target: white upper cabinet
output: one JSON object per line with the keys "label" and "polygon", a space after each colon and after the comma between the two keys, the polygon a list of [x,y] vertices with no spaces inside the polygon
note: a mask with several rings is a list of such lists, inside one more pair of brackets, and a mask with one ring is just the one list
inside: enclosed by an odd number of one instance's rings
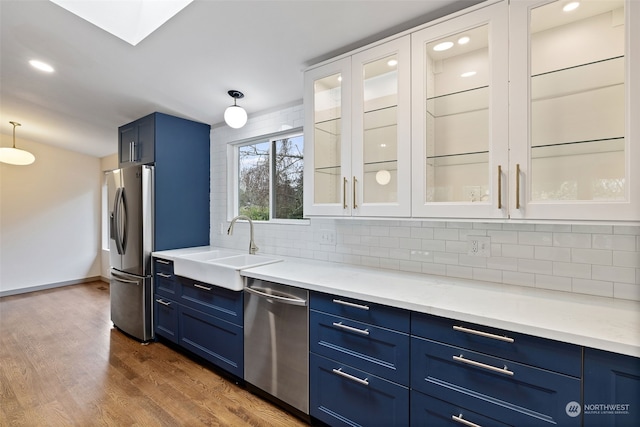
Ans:
{"label": "white upper cabinet", "polygon": [[347,188],[350,184],[351,170],[351,58],[345,58],[305,72],[304,98],[305,106],[305,135],[304,156],[305,160],[304,181],[304,215],[323,215],[342,216],[351,214],[351,202]]}
{"label": "white upper cabinet", "polygon": [[410,216],[411,193],[408,184],[411,174],[410,155],[410,37],[405,36],[357,53],[352,56],[309,70],[305,75],[305,215],[356,216]]}
{"label": "white upper cabinet", "polygon": [[412,215],[416,217],[447,217],[502,218],[507,216],[508,129],[508,7],[506,2],[489,6],[426,28],[412,34],[413,79],[412,84],[412,116],[413,198]]}
{"label": "white upper cabinet", "polygon": [[510,8],[511,17],[510,36],[510,124],[511,166],[510,216],[514,218],[603,220],[640,220],[640,65],[640,2],[633,0],[583,1],[574,10],[563,10],[566,1],[512,1]]}

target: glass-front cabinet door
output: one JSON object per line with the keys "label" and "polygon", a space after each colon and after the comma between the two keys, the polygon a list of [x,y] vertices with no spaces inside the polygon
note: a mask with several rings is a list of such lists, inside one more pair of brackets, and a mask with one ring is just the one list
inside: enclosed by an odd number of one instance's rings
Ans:
{"label": "glass-front cabinet door", "polygon": [[515,1],[511,2],[510,53],[511,79],[511,180],[510,209],[512,218],[554,219],[640,220],[640,136],[639,132],[640,116],[640,70],[638,66],[640,54],[640,3],[634,0],[583,0],[574,2],[562,1]]}
{"label": "glass-front cabinet door", "polygon": [[411,179],[410,100],[411,69],[410,52],[410,38],[408,35],[355,54],[352,58],[352,159],[351,194],[352,216],[411,216],[411,195],[409,183]]}
{"label": "glass-front cabinet door", "polygon": [[424,29],[412,34],[412,59],[413,63],[412,90],[413,189],[412,202],[412,215],[418,217],[455,217],[502,218],[507,216],[508,132],[508,4],[501,2],[469,13]]}
{"label": "glass-front cabinet door", "polygon": [[305,140],[304,155],[305,159],[304,182],[304,215],[327,215],[336,216],[351,215],[351,128],[351,58],[349,57],[309,70],[305,72],[304,94],[305,112]]}

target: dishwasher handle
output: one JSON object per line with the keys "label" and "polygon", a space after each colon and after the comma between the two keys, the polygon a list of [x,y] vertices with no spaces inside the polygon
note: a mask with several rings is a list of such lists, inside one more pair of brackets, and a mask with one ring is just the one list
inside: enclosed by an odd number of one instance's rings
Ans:
{"label": "dishwasher handle", "polygon": [[263,298],[274,300],[283,303],[298,306],[307,306],[307,300],[294,297],[288,297],[280,296],[263,292],[253,288],[245,287],[245,291]]}

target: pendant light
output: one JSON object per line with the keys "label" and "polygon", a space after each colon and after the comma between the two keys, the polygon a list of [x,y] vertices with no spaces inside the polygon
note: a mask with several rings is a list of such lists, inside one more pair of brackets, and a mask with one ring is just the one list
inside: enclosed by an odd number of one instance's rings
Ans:
{"label": "pendant light", "polygon": [[241,107],[237,105],[236,100],[244,97],[244,94],[242,92],[235,90],[231,90],[227,92],[234,100],[234,105],[228,107],[225,111],[224,115],[224,119],[227,125],[235,129],[239,129],[245,125],[247,121],[247,114],[245,110]]}
{"label": "pendant light", "polygon": [[31,153],[27,151],[15,148],[15,130],[16,126],[21,126],[21,124],[13,121],[9,121],[13,126],[13,148],[4,147],[0,148],[0,162],[16,165],[29,165],[35,161],[35,156]]}

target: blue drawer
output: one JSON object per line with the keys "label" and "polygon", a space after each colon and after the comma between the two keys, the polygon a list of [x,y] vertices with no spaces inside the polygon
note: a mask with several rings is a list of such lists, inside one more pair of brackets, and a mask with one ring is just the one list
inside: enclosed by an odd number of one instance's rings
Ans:
{"label": "blue drawer", "polygon": [[154,298],[154,330],[155,334],[166,338],[175,343],[179,343],[178,334],[178,308],[177,303],[167,298],[156,295]]}
{"label": "blue drawer", "polygon": [[243,328],[239,326],[187,307],[179,306],[179,327],[180,345],[205,359],[235,375],[242,378],[244,373],[243,335]]}
{"label": "blue drawer", "polygon": [[366,323],[403,332],[409,333],[410,329],[410,312],[406,310],[401,309],[349,298],[331,295],[317,292],[312,292],[310,298],[310,308],[314,310],[320,311],[348,318]]}
{"label": "blue drawer", "polygon": [[414,390],[411,390],[411,408],[410,410],[411,426],[443,426],[460,427],[465,425],[470,426],[475,426],[510,427],[509,424],[502,423],[494,419],[469,411],[465,408],[442,401]]}
{"label": "blue drawer", "polygon": [[178,299],[179,297],[180,285],[174,276],[173,261],[166,260],[158,258],[154,258],[153,266],[154,270],[154,293],[169,298]]}
{"label": "blue drawer", "polygon": [[544,425],[581,426],[581,417],[575,417],[567,409],[568,404],[581,401],[581,379],[490,356],[464,349],[419,338],[412,337],[411,348],[411,388],[485,416],[493,418],[501,422],[521,426],[539,426]]}
{"label": "blue drawer", "polygon": [[471,323],[419,313],[412,313],[411,335],[417,336],[468,349],[473,351],[506,359],[520,363],[539,367],[577,377],[581,377],[582,365],[582,350],[580,346],[537,337],[524,334],[515,333]]}
{"label": "blue drawer", "polygon": [[403,385],[409,386],[409,372],[410,338],[408,334],[402,333],[340,317],[314,311],[310,311],[310,351]]}
{"label": "blue drawer", "polygon": [[406,427],[409,422],[409,392],[407,388],[342,364],[311,353],[310,358],[310,415],[332,426],[383,426],[387,427],[398,426]]}
{"label": "blue drawer", "polygon": [[235,324],[241,326],[243,325],[243,291],[238,292],[186,278],[180,276],[176,276],[182,285],[182,289],[180,295],[180,302],[187,306]]}

